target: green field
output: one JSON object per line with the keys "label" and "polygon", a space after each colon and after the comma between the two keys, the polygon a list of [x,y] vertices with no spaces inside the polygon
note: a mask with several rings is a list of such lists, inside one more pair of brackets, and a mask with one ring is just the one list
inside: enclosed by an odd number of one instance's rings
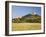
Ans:
{"label": "green field", "polygon": [[17,31],[28,30],[40,30],[41,28],[41,24],[39,23],[12,23],[12,31]]}

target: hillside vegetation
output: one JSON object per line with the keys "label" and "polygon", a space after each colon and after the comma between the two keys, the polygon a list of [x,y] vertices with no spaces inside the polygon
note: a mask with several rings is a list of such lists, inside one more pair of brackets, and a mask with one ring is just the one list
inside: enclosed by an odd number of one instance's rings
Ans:
{"label": "hillside vegetation", "polygon": [[28,14],[24,16],[23,16],[20,18],[16,18],[12,19],[12,22],[15,23],[40,23],[41,21],[41,16],[40,16],[36,14],[37,15]]}

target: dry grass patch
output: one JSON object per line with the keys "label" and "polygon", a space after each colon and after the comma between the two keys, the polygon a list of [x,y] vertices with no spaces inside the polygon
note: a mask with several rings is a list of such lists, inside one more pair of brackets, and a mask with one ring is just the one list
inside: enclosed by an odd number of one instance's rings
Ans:
{"label": "dry grass patch", "polygon": [[16,31],[27,30],[40,30],[41,28],[41,27],[40,23],[13,23],[12,26],[12,31]]}

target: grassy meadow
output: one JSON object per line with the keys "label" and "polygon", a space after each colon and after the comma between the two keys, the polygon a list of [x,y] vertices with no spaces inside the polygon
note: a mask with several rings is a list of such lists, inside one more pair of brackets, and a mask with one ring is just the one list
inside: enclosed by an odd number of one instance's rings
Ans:
{"label": "grassy meadow", "polygon": [[40,30],[41,28],[41,24],[39,23],[12,23],[12,31],[17,31],[28,30]]}

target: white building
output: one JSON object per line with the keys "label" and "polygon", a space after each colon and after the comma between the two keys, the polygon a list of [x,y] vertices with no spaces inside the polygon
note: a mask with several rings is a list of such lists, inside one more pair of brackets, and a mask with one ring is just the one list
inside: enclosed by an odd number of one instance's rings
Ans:
{"label": "white building", "polygon": [[33,12],[30,14],[35,15],[36,15],[36,12]]}

